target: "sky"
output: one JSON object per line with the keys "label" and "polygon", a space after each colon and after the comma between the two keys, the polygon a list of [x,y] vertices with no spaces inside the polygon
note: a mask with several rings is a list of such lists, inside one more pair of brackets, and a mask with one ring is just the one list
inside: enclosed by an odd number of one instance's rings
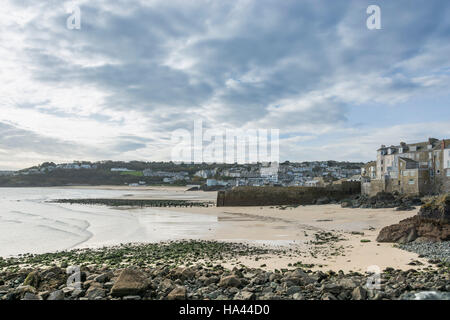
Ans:
{"label": "sky", "polygon": [[[60,163],[76,160],[119,160],[170,161],[174,144],[171,138],[174,131],[181,129],[192,130],[195,120],[202,120],[204,128],[221,129],[280,129],[280,161],[308,161],[319,160],[368,161],[376,158],[376,149],[382,144],[386,145],[424,141],[431,137],[450,138],[450,1],[378,0],[333,1],[329,0],[253,0],[182,0],[83,0],[68,2],[57,0],[3,0],[0,18],[0,170],[15,170],[47,161]],[[370,15],[365,11],[370,4],[380,7],[381,29],[368,29],[366,22]],[[80,28],[69,28],[66,21],[73,16],[75,6],[80,9]]]}

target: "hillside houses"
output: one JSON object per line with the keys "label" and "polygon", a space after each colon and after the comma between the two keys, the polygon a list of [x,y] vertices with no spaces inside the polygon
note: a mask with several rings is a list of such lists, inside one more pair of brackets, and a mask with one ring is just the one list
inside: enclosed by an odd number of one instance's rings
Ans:
{"label": "hillside houses", "polygon": [[177,172],[156,171],[154,171],[151,169],[147,169],[143,170],[143,176],[148,177],[158,177],[163,178],[163,182],[170,183],[170,182],[174,182],[180,180],[186,180],[190,177],[189,176],[188,172],[181,171]]}

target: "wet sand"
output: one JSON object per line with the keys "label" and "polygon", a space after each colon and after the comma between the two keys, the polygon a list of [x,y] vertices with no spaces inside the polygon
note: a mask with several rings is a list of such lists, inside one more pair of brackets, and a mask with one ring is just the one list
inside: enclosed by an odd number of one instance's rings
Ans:
{"label": "wet sand", "polygon": [[[231,267],[240,263],[250,267],[259,267],[264,264],[266,269],[279,269],[298,262],[305,264],[314,264],[313,269],[353,271],[366,271],[373,266],[377,266],[381,269],[388,267],[405,270],[418,267],[407,264],[414,260],[424,263],[421,267],[431,266],[425,259],[419,258],[417,254],[405,251],[394,247],[392,243],[377,243],[376,238],[382,227],[396,223],[417,213],[418,209],[411,211],[395,211],[395,209],[362,209],[342,208],[338,205],[311,205],[295,207],[281,206],[247,207],[170,208],[169,211],[203,214],[217,219],[216,228],[201,238],[209,240],[234,241],[285,248],[295,248],[295,253],[283,255],[271,255],[263,256],[258,259],[241,257],[224,264]],[[152,187],[103,186],[115,190],[131,190],[129,197],[135,199],[157,199],[162,192],[180,199],[216,200],[217,192],[187,191],[185,187],[156,186]],[[311,244],[315,239],[315,235],[328,231],[339,236],[342,240],[321,245]],[[134,190],[149,191],[135,195],[131,194]],[[84,187],[96,189],[100,187]]]}
{"label": "wet sand", "polygon": [[[417,255],[397,248],[389,243],[377,243],[375,239],[382,227],[396,223],[417,213],[418,209],[411,211],[395,211],[395,209],[360,209],[342,208],[338,205],[303,206],[293,207],[219,207],[121,208],[113,209],[99,206],[55,205],[42,202],[42,199],[55,198],[64,193],[64,198],[74,195],[82,198],[86,192],[92,197],[103,197],[135,199],[174,199],[215,201],[217,192],[187,191],[185,187],[153,187],[103,186],[90,187],[78,186],[55,189],[21,190],[25,196],[16,195],[18,189],[11,190],[11,200],[4,200],[4,204],[12,207],[3,224],[5,231],[15,227],[20,228],[21,234],[18,242],[5,255],[18,252],[63,250],[79,243],[78,247],[108,245],[130,241],[140,242],[173,239],[197,239],[241,242],[273,246],[288,250],[285,254],[260,256],[258,259],[241,257],[226,262],[225,266],[231,267],[240,263],[250,267],[259,267],[264,264],[267,269],[285,268],[296,263],[314,264],[313,269],[353,271],[366,271],[368,267],[375,265],[382,269],[389,267],[400,269],[419,268],[429,266],[425,259],[419,259]],[[330,232],[333,236],[322,243],[318,243],[316,236],[323,237],[326,232]],[[412,266],[407,264],[414,260],[420,260],[424,266]],[[16,202],[14,198],[35,199],[39,200]],[[6,237],[3,242],[11,247],[11,237]],[[63,239],[67,244],[52,239],[61,239],[61,233],[65,233]],[[42,221],[46,222],[51,229],[43,229]]]}
{"label": "wet sand", "polygon": [[[238,241],[296,248],[296,252],[290,257],[286,255],[261,257],[257,260],[244,258],[229,262],[229,266],[240,263],[252,267],[259,267],[265,264],[268,269],[284,268],[297,262],[316,265],[313,269],[353,271],[366,271],[371,266],[378,266],[381,270],[387,267],[406,270],[414,267],[407,264],[414,260],[420,260],[425,266],[429,266],[425,259],[421,259],[415,254],[396,248],[390,243],[376,243],[376,238],[381,228],[416,214],[418,210],[410,211],[395,211],[395,209],[360,209],[342,208],[338,205],[322,205],[320,206],[301,206],[293,208],[288,207],[283,210],[276,207],[231,207],[189,208],[175,208],[170,210],[209,215],[217,217],[219,223],[215,233],[207,239],[214,240]],[[338,236],[344,240],[319,245],[309,243],[314,240],[316,233],[323,233],[328,231]],[[370,240],[370,242],[361,242],[361,240]],[[310,254],[317,250],[315,256]],[[363,235],[352,233],[364,233]]]}

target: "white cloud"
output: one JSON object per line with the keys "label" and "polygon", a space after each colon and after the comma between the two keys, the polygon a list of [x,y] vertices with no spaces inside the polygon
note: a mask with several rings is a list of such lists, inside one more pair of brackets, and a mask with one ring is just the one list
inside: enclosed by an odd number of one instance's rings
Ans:
{"label": "white cloud", "polygon": [[[400,4],[390,3],[382,8],[385,27],[377,33],[365,29],[365,3],[360,1],[332,2],[309,1],[280,3],[268,1],[264,5],[252,0],[234,2],[200,1],[107,1],[76,0],[82,11],[82,30],[67,30],[65,1],[31,1],[17,2],[9,0],[4,2],[0,16],[0,109],[0,122],[33,139],[55,143],[62,148],[69,146],[66,157],[71,158],[85,154],[92,159],[111,157],[118,159],[170,159],[169,141],[171,130],[191,127],[194,119],[203,119],[209,128],[279,128],[286,137],[283,157],[292,160],[314,159],[323,157],[365,159],[373,152],[374,145],[401,137],[405,140],[420,139],[431,134],[442,137],[448,134],[444,119],[430,127],[427,123],[412,126],[378,123],[376,119],[363,119],[371,125],[367,128],[352,128],[350,108],[372,103],[392,107],[429,96],[446,96],[449,86],[449,21],[436,18],[449,10],[447,5],[433,6],[409,12]],[[24,166],[33,161],[60,159],[60,155],[52,149],[12,149],[12,144],[0,143],[0,166]],[[417,19],[429,18],[422,29],[413,23],[417,14]],[[441,115],[443,106],[434,106],[430,100],[429,110]],[[405,116],[415,123],[421,123],[412,113]],[[123,138],[127,136],[145,139],[141,141]],[[307,144],[300,150],[295,149],[297,144]]]}

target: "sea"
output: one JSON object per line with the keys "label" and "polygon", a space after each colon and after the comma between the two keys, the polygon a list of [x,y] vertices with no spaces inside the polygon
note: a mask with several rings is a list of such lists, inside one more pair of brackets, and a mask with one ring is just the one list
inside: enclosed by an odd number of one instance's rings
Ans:
{"label": "sea", "polygon": [[56,199],[97,198],[112,198],[132,196],[149,196],[160,199],[196,199],[195,195],[186,196],[161,190],[146,190],[138,191],[83,188],[0,188],[0,257],[9,257],[27,253],[44,253],[79,248],[96,248],[124,243],[158,242],[162,241],[186,239],[198,239],[206,237],[214,232],[218,223],[217,218],[213,216],[176,211],[172,211],[168,208],[122,208],[94,205],[68,204],[51,203]]}

